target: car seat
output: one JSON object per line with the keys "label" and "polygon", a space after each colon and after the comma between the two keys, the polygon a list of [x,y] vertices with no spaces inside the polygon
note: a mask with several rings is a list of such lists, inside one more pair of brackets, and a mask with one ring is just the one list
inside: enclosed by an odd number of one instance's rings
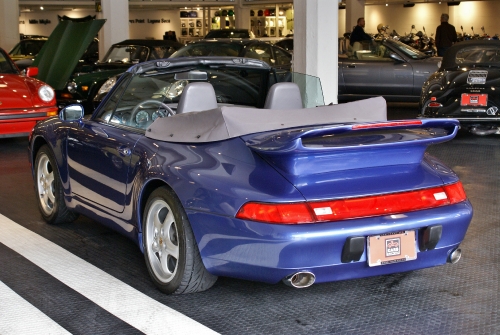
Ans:
{"label": "car seat", "polygon": [[290,82],[280,82],[272,85],[269,91],[264,105],[264,109],[273,109],[277,110],[290,109],[299,109],[303,108],[302,100],[300,90],[297,84]]}
{"label": "car seat", "polygon": [[183,91],[177,107],[176,114],[186,113],[196,111],[201,111],[214,109],[218,107],[216,95],[213,87],[210,83],[204,82],[194,82],[186,85]]}

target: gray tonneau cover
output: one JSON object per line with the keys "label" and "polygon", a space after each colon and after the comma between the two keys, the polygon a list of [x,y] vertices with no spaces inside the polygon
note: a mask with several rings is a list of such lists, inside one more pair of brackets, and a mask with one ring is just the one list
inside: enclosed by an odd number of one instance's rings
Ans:
{"label": "gray tonneau cover", "polygon": [[378,97],[343,104],[323,106],[319,107],[289,110],[277,110],[250,108],[224,106],[214,109],[205,111],[180,114],[171,117],[157,118],[146,131],[146,137],[158,140],[171,142],[198,143],[218,141],[251,134],[269,131],[308,126],[342,123],[375,122],[387,120],[386,102],[384,98]]}

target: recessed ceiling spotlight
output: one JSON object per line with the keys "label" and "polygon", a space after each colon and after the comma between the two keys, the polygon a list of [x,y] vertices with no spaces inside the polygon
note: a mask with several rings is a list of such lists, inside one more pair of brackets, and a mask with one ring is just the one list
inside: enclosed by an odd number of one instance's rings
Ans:
{"label": "recessed ceiling spotlight", "polygon": [[44,7],[42,6],[40,6],[40,10],[44,10]]}
{"label": "recessed ceiling spotlight", "polygon": [[386,3],[385,6],[388,6],[388,3]]}

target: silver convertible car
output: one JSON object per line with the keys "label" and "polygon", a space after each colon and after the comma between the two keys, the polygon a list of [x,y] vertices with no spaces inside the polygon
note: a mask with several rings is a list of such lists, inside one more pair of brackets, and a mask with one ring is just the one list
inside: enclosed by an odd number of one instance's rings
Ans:
{"label": "silver convertible car", "polygon": [[339,56],[338,95],[338,101],[357,100],[377,96],[382,96],[388,101],[419,101],[422,86],[429,76],[437,70],[442,57],[431,57],[405,44],[398,41],[388,39],[375,41],[362,45],[357,45],[345,55]]}

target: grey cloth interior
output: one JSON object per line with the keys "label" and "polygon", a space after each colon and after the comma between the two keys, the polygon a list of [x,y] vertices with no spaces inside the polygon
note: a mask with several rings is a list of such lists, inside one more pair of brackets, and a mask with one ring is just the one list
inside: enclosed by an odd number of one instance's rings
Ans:
{"label": "grey cloth interior", "polygon": [[382,96],[348,103],[309,108],[278,110],[224,106],[200,112],[182,113],[169,117],[157,118],[147,129],[146,136],[153,139],[170,142],[187,143],[200,143],[218,141],[245,135],[268,131],[299,127],[352,123],[387,121],[386,101]]}
{"label": "grey cloth interior", "polygon": [[208,110],[213,109],[218,107],[217,102],[216,95],[213,87],[210,83],[202,82],[194,82],[186,85],[184,89],[180,99],[177,107],[176,114],[188,113],[188,112]]}
{"label": "grey cloth interior", "polygon": [[272,86],[269,91],[265,102],[264,109],[299,109],[303,107],[301,95],[300,90],[297,84],[290,82],[280,82],[282,83],[277,83]]}

